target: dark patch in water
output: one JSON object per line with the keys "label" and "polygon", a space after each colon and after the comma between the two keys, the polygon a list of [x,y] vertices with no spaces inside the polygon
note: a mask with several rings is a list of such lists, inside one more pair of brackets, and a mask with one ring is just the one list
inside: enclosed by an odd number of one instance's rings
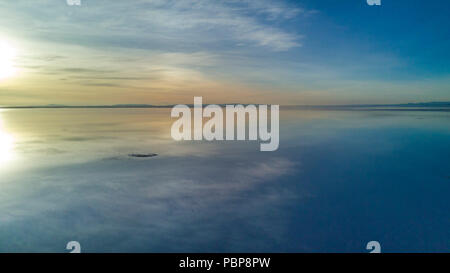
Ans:
{"label": "dark patch in water", "polygon": [[158,156],[158,154],[152,153],[148,154],[129,154],[130,157],[143,158],[147,158],[154,157]]}

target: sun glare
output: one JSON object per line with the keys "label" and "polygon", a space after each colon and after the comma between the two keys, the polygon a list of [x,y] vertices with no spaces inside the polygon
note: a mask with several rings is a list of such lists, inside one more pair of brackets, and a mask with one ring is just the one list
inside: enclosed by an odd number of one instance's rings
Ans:
{"label": "sun glare", "polygon": [[17,52],[15,48],[11,45],[5,41],[0,40],[0,80],[11,77],[15,75],[17,71],[16,67],[14,65],[14,60],[16,56]]}

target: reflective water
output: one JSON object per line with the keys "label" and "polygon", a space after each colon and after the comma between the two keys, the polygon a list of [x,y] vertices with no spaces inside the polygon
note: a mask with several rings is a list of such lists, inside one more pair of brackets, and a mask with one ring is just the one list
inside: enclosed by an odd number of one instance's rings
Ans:
{"label": "reflective water", "polygon": [[[365,252],[366,242],[374,240],[379,241],[384,252],[410,251],[429,252],[450,251],[450,121],[450,112],[408,111],[359,111],[281,110],[280,130],[280,149],[275,152],[259,152],[259,142],[173,142],[170,136],[170,109],[17,109],[0,111],[0,252],[65,252],[66,242],[79,240],[83,252],[264,252]],[[157,153],[158,157],[144,158],[128,157],[132,153]]]}

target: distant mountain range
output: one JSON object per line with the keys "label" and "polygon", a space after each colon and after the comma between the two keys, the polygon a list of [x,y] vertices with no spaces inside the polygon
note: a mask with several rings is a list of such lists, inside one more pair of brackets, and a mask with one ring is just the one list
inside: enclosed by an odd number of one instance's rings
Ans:
{"label": "distant mountain range", "polygon": [[[387,107],[389,108],[398,107],[402,108],[407,107],[417,107],[440,108],[446,108],[450,107],[450,102],[422,102],[418,103],[392,104],[361,104],[339,105],[282,105],[283,108],[309,108],[313,109],[336,108],[372,108]],[[5,109],[29,109],[38,108],[38,109],[45,108],[43,109],[52,108],[172,108],[176,104],[170,105],[162,105],[140,104],[127,104],[105,105],[68,105],[48,104],[50,105],[18,106],[0,106],[0,108]],[[234,105],[238,103],[232,103],[228,104],[220,104],[220,106],[230,105]],[[188,106],[193,107],[193,105],[188,104]],[[242,105],[248,105],[247,103]]]}
{"label": "distant mountain range", "polygon": [[390,108],[396,108],[394,107],[403,108],[414,108],[418,107],[427,108],[446,108],[450,107],[450,102],[421,102],[417,103],[413,103],[395,104],[359,104],[337,105],[287,105],[282,107],[293,108],[383,108],[381,107]]}

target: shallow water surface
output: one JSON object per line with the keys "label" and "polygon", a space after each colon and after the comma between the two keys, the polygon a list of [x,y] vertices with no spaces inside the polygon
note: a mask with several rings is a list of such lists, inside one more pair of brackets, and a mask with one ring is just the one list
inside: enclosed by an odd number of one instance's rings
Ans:
{"label": "shallow water surface", "polygon": [[[280,124],[280,148],[274,152],[259,152],[259,142],[239,141],[229,142],[174,142],[170,136],[170,109],[13,109],[0,111],[0,252],[65,252],[66,243],[75,240],[81,243],[84,252],[365,252],[366,242],[374,240],[381,242],[383,252],[425,252],[448,251],[450,247],[450,207],[448,199],[450,188],[450,113],[445,111],[392,111],[282,110]],[[129,154],[159,154],[154,157],[130,157]]]}

